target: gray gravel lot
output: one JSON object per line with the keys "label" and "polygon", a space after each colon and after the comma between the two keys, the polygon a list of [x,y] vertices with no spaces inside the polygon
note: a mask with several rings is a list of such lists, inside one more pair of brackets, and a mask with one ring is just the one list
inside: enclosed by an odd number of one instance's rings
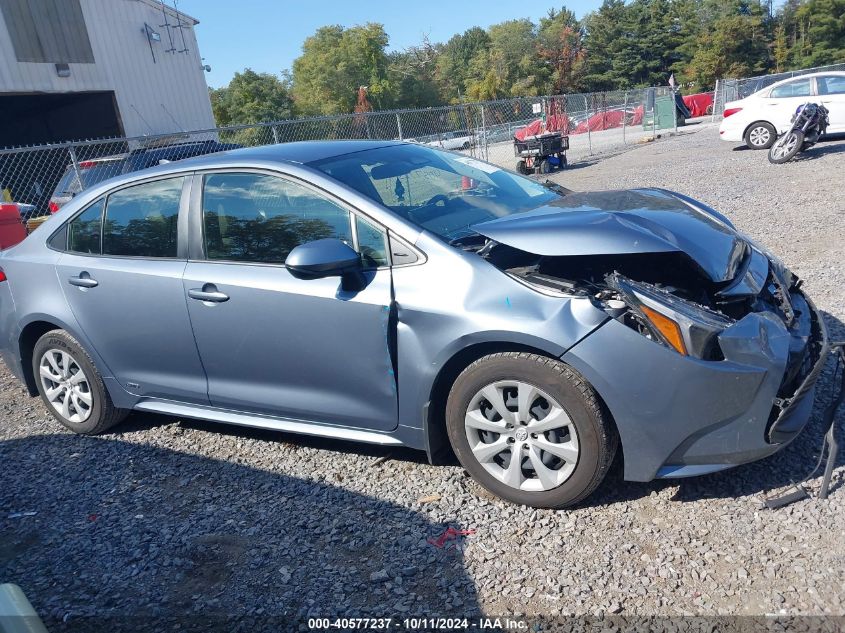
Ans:
{"label": "gray gravel lot", "polygon": [[[3,368],[0,378],[0,582],[18,582],[43,617],[72,626],[90,616],[133,616],[140,630],[148,616],[188,614],[291,617],[307,615],[496,614],[845,614],[845,455],[841,456],[834,477],[835,490],[828,501],[807,500],[776,511],[761,510],[761,498],[813,469],[821,439],[819,417],[832,378],[830,368],[823,376],[815,420],[797,441],[769,459],[720,474],[687,480],[643,483],[623,483],[619,463],[589,504],[570,511],[542,511],[507,505],[486,494],[456,466],[429,467],[423,454],[137,414],[105,437],[85,438],[65,433]],[[762,152],[738,151],[718,141],[715,127],[700,124],[679,137],[665,139],[598,162],[580,164],[553,177],[574,190],[659,185],[699,198],[729,215],[738,226],[774,250],[802,277],[836,338],[845,338],[845,195],[845,141],[822,143],[795,162],[774,167]],[[475,532],[437,547],[429,542],[450,526]]]}

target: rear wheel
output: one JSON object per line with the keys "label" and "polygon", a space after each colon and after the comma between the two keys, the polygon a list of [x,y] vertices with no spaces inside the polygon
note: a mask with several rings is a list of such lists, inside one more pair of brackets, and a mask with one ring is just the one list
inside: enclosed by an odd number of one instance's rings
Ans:
{"label": "rear wheel", "polygon": [[539,173],[544,174],[549,174],[552,170],[551,164],[548,159],[542,159],[538,165]]}
{"label": "rear wheel", "polygon": [[526,175],[529,173],[526,165],[526,161],[524,160],[518,160],[516,166],[517,172],[521,174]]}
{"label": "rear wheel", "polygon": [[766,122],[756,122],[749,127],[745,135],[745,142],[750,149],[761,150],[770,148],[777,138],[777,134],[774,126]]}
{"label": "rear wheel", "polygon": [[804,134],[798,130],[791,130],[776,141],[769,150],[768,157],[769,161],[774,164],[781,164],[789,161],[802,150],[804,143]]}
{"label": "rear wheel", "polygon": [[103,432],[126,417],[129,411],[115,408],[100,375],[87,353],[71,335],[63,330],[55,330],[46,333],[38,340],[34,348],[32,361],[33,369],[40,395],[54,417],[67,428],[77,433],[88,435],[95,435]]}
{"label": "rear wheel", "polygon": [[537,507],[560,508],[575,504],[587,497],[603,480],[615,453],[618,440],[608,416],[594,391],[578,373],[559,361],[534,354],[509,352],[486,356],[471,364],[455,381],[448,398],[446,417],[449,438],[456,455],[466,470],[482,485],[493,493],[511,502]]}

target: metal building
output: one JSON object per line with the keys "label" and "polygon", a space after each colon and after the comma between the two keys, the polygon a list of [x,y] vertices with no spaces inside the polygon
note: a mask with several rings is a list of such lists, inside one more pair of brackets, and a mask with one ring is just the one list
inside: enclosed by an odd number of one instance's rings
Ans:
{"label": "metal building", "polygon": [[0,147],[37,144],[107,137],[170,133],[215,127],[203,66],[194,31],[197,20],[157,0],[0,0]]}

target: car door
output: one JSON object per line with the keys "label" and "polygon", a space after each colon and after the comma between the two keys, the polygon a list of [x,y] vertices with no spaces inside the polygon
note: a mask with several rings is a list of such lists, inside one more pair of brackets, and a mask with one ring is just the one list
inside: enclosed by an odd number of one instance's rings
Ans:
{"label": "car door", "polygon": [[764,119],[770,121],[776,128],[779,134],[785,132],[790,126],[792,116],[799,106],[813,100],[812,93],[812,80],[808,77],[802,77],[772,88],[767,97],[762,99],[764,111],[760,114]]}
{"label": "car door", "polygon": [[832,133],[840,133],[845,132],[845,75],[824,75],[816,77],[816,83],[818,98],[821,103],[829,110],[829,119],[830,123],[828,131]]}
{"label": "car door", "polygon": [[162,178],[118,189],[92,203],[68,224],[66,250],[59,259],[57,272],[68,303],[83,332],[123,388],[138,395],[207,404],[206,378],[194,343],[181,279],[187,262],[186,250],[179,240],[178,219],[182,204],[186,214],[191,180],[189,176]]}
{"label": "car door", "polygon": [[[397,399],[392,350],[392,287],[383,230],[355,216],[338,201],[304,183],[266,172],[222,171],[196,176],[192,204],[192,224],[198,236],[183,281],[196,343],[208,377],[208,395],[213,406],[290,419],[384,431],[396,428]],[[371,265],[364,288],[357,292],[344,291],[338,277],[304,280],[293,277],[283,265],[288,254],[296,245],[329,236],[356,244]]]}

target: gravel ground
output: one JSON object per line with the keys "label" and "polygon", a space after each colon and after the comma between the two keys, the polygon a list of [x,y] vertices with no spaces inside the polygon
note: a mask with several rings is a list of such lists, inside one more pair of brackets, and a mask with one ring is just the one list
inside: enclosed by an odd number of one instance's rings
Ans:
{"label": "gravel ground", "polygon": [[[90,624],[88,617],[116,617],[125,626],[145,630],[150,617],[195,614],[254,618],[273,615],[283,621],[308,615],[632,614],[670,616],[732,614],[845,614],[845,486],[845,461],[841,457],[834,476],[835,490],[828,501],[806,500],[776,511],[761,509],[762,498],[812,470],[821,440],[819,414],[827,396],[821,397],[813,424],[793,444],[769,459],[720,474],[675,482],[626,483],[618,463],[589,504],[570,511],[542,511],[504,504],[484,492],[456,466],[430,467],[421,453],[350,444],[138,414],[104,437],[87,438],[70,435],[2,368],[0,382],[0,581],[19,583],[39,613],[59,629]],[[845,142],[821,144],[787,166],[771,166],[762,152],[737,151],[717,140],[715,127],[704,125],[596,163],[582,163],[554,177],[574,189],[660,185],[700,198],[729,215],[739,227],[772,248],[802,277],[837,338],[845,338],[844,195]],[[447,527],[476,531],[436,546],[427,540],[441,535]],[[823,395],[832,381],[829,369],[822,378]]]}

